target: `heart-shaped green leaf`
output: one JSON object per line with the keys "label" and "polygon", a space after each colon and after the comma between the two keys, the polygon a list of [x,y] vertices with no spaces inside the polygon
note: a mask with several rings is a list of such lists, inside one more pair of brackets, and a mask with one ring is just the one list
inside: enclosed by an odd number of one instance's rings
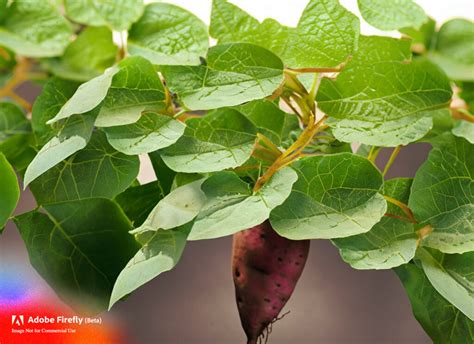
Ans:
{"label": "heart-shaped green leaf", "polygon": [[356,50],[359,31],[359,21],[357,17],[339,4],[338,0],[311,0],[303,12],[296,28],[284,26],[272,19],[265,19],[262,23],[226,0],[213,0],[210,30],[211,35],[218,40],[219,44],[234,42],[246,42],[262,46],[272,51],[282,59],[286,66],[294,68],[323,67],[336,67],[345,61]]}
{"label": "heart-shaped green leaf", "polygon": [[138,246],[133,237],[128,234],[130,223],[116,203],[105,199],[90,199],[81,201],[65,202],[45,207],[46,214],[36,210],[19,216],[14,219],[27,248],[31,264],[59,295],[65,301],[75,308],[85,310],[89,312],[96,313],[107,308],[111,292],[116,279],[122,269],[137,250]]}
{"label": "heart-shaped green leaf", "polygon": [[[389,202],[387,210],[387,215],[370,230],[366,233],[339,239],[334,239],[333,243],[339,248],[342,258],[354,268],[359,269],[389,269],[407,263],[414,257],[417,245],[417,236],[412,223],[400,219],[395,217],[406,217],[404,213],[396,206]],[[412,179],[398,178],[387,181],[384,186],[384,193],[393,198],[406,204],[409,198],[410,188],[412,184]]]}
{"label": "heart-shaped green leaf", "polygon": [[215,46],[208,51],[206,64],[197,66],[162,66],[161,70],[171,91],[177,93],[180,99],[189,109],[196,110],[214,109],[226,106],[232,106],[256,99],[261,99],[270,95],[279,87],[283,80],[283,62],[271,52],[259,46],[243,43],[235,43]]}
{"label": "heart-shaped green leaf", "polygon": [[115,30],[120,31],[128,30],[131,24],[139,19],[143,12],[144,6],[143,0],[116,0],[112,2],[100,0],[64,0],[64,4],[67,15],[73,20],[80,23],[92,26],[99,26],[106,25]]}
{"label": "heart-shaped green leaf", "polygon": [[474,146],[464,139],[446,133],[437,140],[436,144],[430,153],[427,160],[417,172],[413,184],[409,202],[409,206],[420,223],[429,224],[433,227],[433,232],[422,241],[423,245],[434,248],[447,253],[462,253],[474,250],[474,158]]}
{"label": "heart-shaped green leaf", "polygon": [[370,24],[375,27],[382,30],[394,30],[409,27],[420,28],[422,24],[428,20],[428,18],[422,8],[412,0],[396,0],[392,1],[376,0],[358,0],[358,6],[363,18]]}
{"label": "heart-shaped green leaf", "polygon": [[433,127],[430,111],[448,106],[451,99],[452,93],[449,81],[441,70],[427,61],[419,60],[409,62],[411,55],[409,42],[385,37],[370,36],[372,37],[361,37],[358,51],[335,80],[324,78],[321,83],[317,97],[319,107],[332,118],[327,122],[333,129],[333,133],[338,140],[346,142],[359,142],[371,145],[390,147],[390,146],[405,145],[421,138]]}
{"label": "heart-shaped green leaf", "polygon": [[206,55],[209,43],[207,28],[205,24],[197,17],[186,10],[174,5],[165,3],[154,3],[146,6],[144,14],[132,27],[129,32],[128,39],[128,51],[133,55],[139,55],[145,57],[153,63],[159,65],[196,65],[200,62],[199,58]]}
{"label": "heart-shaped green leaf", "polygon": [[126,189],[138,175],[139,165],[138,157],[125,155],[114,150],[108,143],[104,133],[95,131],[88,145],[83,149],[50,169],[29,185],[39,205],[91,198],[112,198]]}
{"label": "heart-shaped green leaf", "polygon": [[86,27],[78,36],[65,50],[63,55],[59,58],[49,59],[45,59],[43,62],[46,68],[50,70],[54,74],[65,79],[80,81],[86,81],[95,77],[103,73],[105,69],[109,67],[115,63],[118,47],[113,43],[112,32],[106,27]]}
{"label": "heart-shaped green leaf", "polygon": [[367,232],[378,222],[385,213],[387,206],[383,196],[379,194],[381,190],[383,182],[382,176],[375,166],[365,158],[349,153],[340,153],[332,155],[311,157],[303,159],[292,164],[298,175],[298,180],[293,186],[292,193],[283,204],[272,211],[270,218],[273,228],[282,236],[295,240],[345,237]]}
{"label": "heart-shaped green leaf", "polygon": [[217,171],[240,166],[249,158],[252,152],[256,138],[256,129],[252,122],[236,110],[227,108],[216,110],[201,118],[193,119],[188,120],[186,129],[183,136],[173,145],[162,150],[161,156],[165,163],[173,170],[179,172],[193,173],[194,172],[201,173]]}
{"label": "heart-shaped green leaf", "polygon": [[152,152],[165,147],[169,146],[174,143],[183,135],[186,126],[182,123],[169,116],[162,115],[155,113],[144,113],[136,123],[127,125],[110,127],[104,129],[110,144],[117,150],[126,154],[133,155]]}
{"label": "heart-shaped green leaf", "polygon": [[6,10],[5,20],[0,25],[0,45],[5,46],[20,55],[32,57],[48,57],[61,55],[66,47],[69,43],[69,39],[72,34],[72,30],[68,22],[60,13],[55,2],[47,0],[36,0],[33,5],[30,0],[15,0]]}
{"label": "heart-shaped green leaf", "polygon": [[250,186],[244,182],[234,172],[221,172],[208,178],[201,187],[206,196],[206,201],[195,221],[188,239],[193,240],[211,239],[226,236],[255,226],[267,220],[272,209],[283,203],[286,198],[290,195],[291,189],[297,178],[296,173],[290,168],[284,168],[273,175],[271,179],[257,192],[252,193]]}

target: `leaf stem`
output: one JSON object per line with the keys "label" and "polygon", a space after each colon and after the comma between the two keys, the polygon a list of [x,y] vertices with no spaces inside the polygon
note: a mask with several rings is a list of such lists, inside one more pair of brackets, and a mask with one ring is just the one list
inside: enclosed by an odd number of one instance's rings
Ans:
{"label": "leaf stem", "polygon": [[325,116],[315,123],[315,115],[311,113],[309,123],[303,132],[298,138],[286,151],[281,154],[267,170],[263,175],[259,177],[255,184],[253,191],[256,192],[280,169],[290,164],[295,160],[301,156],[302,152],[307,145],[311,142],[314,136],[319,130],[327,117]]}
{"label": "leaf stem", "polygon": [[394,162],[400,151],[403,146],[401,145],[400,145],[396,147],[395,148],[392,152],[386,165],[383,171],[382,175],[385,176],[388,171]]}
{"label": "leaf stem", "polygon": [[474,123],[474,115],[470,114],[467,110],[459,108],[451,108],[451,113],[453,118],[467,121],[471,123]]}
{"label": "leaf stem", "polygon": [[385,213],[384,216],[385,216],[397,219],[403,221],[404,221],[412,223],[417,223],[407,218],[402,216],[396,215],[389,213]]}
{"label": "leaf stem", "polygon": [[32,62],[28,59],[24,58],[19,58],[17,64],[14,69],[14,73],[12,78],[0,89],[0,98],[7,97],[11,98],[17,102],[30,113],[32,109],[32,105],[26,100],[17,94],[14,91],[17,86],[27,80],[28,80],[28,72],[32,66]]}
{"label": "leaf stem", "polygon": [[388,202],[393,204],[400,208],[407,216],[410,221],[414,223],[418,223],[417,222],[410,208],[406,204],[391,197],[386,195],[384,195],[384,197]]}
{"label": "leaf stem", "polygon": [[420,245],[421,241],[433,232],[433,230],[432,226],[428,224],[428,225],[425,226],[421,228],[417,231],[416,232],[418,236],[418,238],[416,244],[417,248]]}
{"label": "leaf stem", "polygon": [[379,153],[381,148],[376,146],[372,146],[367,157],[368,160],[374,163]]}
{"label": "leaf stem", "polygon": [[257,133],[257,135],[258,139],[264,143],[269,149],[279,156],[281,153],[280,149],[267,137],[263,134],[261,133]]}

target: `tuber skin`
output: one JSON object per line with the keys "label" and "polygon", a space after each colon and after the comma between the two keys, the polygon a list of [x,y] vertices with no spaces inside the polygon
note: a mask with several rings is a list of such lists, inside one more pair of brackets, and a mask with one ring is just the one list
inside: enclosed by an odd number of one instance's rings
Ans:
{"label": "tuber skin", "polygon": [[278,315],[290,297],[303,270],[308,255],[310,240],[295,241],[279,236],[272,228],[268,220],[263,223],[252,228],[234,234],[233,241],[232,269],[236,295],[236,299],[242,326],[247,336],[247,344],[255,344],[266,328],[277,319]]}

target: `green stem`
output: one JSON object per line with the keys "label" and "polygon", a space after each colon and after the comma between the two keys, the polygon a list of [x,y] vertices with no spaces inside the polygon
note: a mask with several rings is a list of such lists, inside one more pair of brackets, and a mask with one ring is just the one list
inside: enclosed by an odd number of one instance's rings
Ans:
{"label": "green stem", "polygon": [[385,176],[388,171],[392,165],[398,155],[400,151],[403,146],[399,145],[393,150],[387,163],[383,171],[382,175]]}

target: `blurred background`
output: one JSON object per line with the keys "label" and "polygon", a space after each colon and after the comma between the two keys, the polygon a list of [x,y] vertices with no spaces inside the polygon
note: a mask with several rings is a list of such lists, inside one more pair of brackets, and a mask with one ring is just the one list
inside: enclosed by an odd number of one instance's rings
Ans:
{"label": "blurred background", "polygon": [[[292,297],[283,312],[291,312],[274,325],[269,342],[273,344],[301,343],[346,344],[378,344],[391,343],[422,344],[431,342],[412,315],[410,305],[400,282],[393,271],[357,271],[342,261],[336,248],[327,240],[313,241],[305,270]],[[106,334],[89,338],[86,343],[119,343],[115,335],[107,336],[108,332],[120,332],[120,343],[153,344],[244,343],[244,337],[234,299],[234,290],[230,268],[231,237],[221,239],[193,242],[189,242],[178,266],[172,271],[162,275],[138,290],[125,301],[116,305],[111,312],[103,314]],[[44,305],[39,307],[61,309],[65,308],[48,286],[30,266],[24,245],[13,223],[9,223],[0,241],[0,312],[15,306],[2,302],[1,296],[8,292],[14,293],[20,303],[43,300]],[[288,25],[295,25],[308,0],[277,1],[273,0],[230,0],[258,18],[272,17]],[[474,18],[474,2],[470,0],[452,0],[448,1],[416,0],[439,24],[452,17],[463,17]],[[419,166],[426,158],[430,147],[425,144],[418,144],[402,150],[387,177],[412,177]],[[192,11],[208,23],[212,0],[167,0]],[[35,202],[27,190],[23,195],[17,213],[25,212],[35,207]],[[32,101],[41,89],[32,85],[24,85],[19,92]],[[149,181],[155,177],[145,159],[140,175],[141,181]],[[362,32],[368,34],[398,35],[394,33],[381,32],[361,22]],[[356,0],[339,1],[358,15]],[[384,150],[376,161],[383,167],[390,154],[390,150]]]}

